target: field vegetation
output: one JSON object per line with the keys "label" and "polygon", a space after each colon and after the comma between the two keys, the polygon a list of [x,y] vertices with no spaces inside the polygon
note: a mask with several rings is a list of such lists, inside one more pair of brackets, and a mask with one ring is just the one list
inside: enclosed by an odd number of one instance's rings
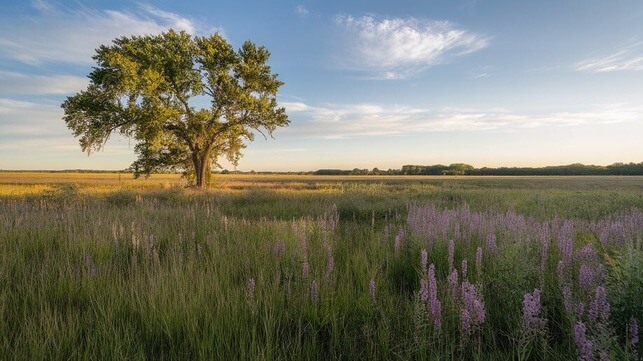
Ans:
{"label": "field vegetation", "polygon": [[0,354],[11,359],[253,359],[512,360],[640,360],[639,324],[643,319],[643,177],[501,177],[216,175],[209,190],[192,190],[176,175],[154,175],[136,180],[125,174],[0,173]]}

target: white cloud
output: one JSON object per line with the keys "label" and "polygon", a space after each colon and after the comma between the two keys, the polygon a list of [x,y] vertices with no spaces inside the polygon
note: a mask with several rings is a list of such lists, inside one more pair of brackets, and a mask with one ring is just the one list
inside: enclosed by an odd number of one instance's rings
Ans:
{"label": "white cloud", "polygon": [[295,9],[295,11],[298,15],[302,17],[306,17],[309,13],[309,11],[305,6],[301,5],[297,5]]}
{"label": "white cloud", "polygon": [[34,75],[10,72],[0,70],[0,95],[32,94],[30,95],[41,94],[67,94],[79,91],[85,88],[89,82],[88,78],[70,75]]}
{"label": "white cloud", "polygon": [[34,16],[26,17],[5,18],[0,25],[0,59],[11,59],[30,64],[39,64],[45,62],[62,62],[82,64],[93,64],[92,56],[96,48],[103,44],[109,44],[114,39],[121,36],[156,34],[171,28],[196,33],[200,28],[199,24],[190,19],[174,13],[163,11],[149,5],[142,6],[135,11],[97,10],[81,7],[76,10],[59,7],[42,0],[32,3],[37,12]]}
{"label": "white cloud", "polygon": [[635,44],[619,48],[612,54],[604,56],[588,59],[580,62],[575,65],[575,70],[589,72],[603,72],[626,71],[643,71],[643,41]]}
{"label": "white cloud", "polygon": [[381,79],[394,79],[405,78],[438,64],[446,62],[452,57],[465,55],[479,50],[487,46],[489,41],[486,37],[456,27],[448,21],[430,21],[413,18],[395,18],[378,20],[371,16],[365,16],[357,18],[350,16],[337,16],[334,22],[346,32],[346,42],[341,65],[349,69],[363,71],[373,74],[373,77]]}
{"label": "white cloud", "polygon": [[7,137],[18,137],[45,136],[58,135],[67,133],[62,117],[62,110],[58,104],[48,103],[37,103],[4,98],[0,98],[0,135]]}
{"label": "white cloud", "polygon": [[585,124],[607,124],[643,120],[643,107],[635,107],[624,104],[613,105],[577,112],[556,112],[544,114],[530,114],[513,112],[502,109],[466,109],[450,108],[432,109],[411,107],[398,105],[387,107],[371,104],[336,105],[330,104],[319,106],[313,106],[300,102],[281,102],[291,117],[302,120],[293,122],[292,126],[285,131],[298,132],[308,136],[332,139],[367,136],[396,135],[451,131],[510,131],[527,128],[571,126]]}

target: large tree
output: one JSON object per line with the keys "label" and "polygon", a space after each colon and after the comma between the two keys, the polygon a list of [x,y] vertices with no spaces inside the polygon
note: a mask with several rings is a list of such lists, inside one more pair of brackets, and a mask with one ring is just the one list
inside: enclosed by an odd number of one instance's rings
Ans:
{"label": "large tree", "polygon": [[270,54],[266,48],[246,41],[237,52],[219,33],[206,37],[192,36],[186,33],[170,30],[159,35],[120,37],[109,46],[101,45],[93,59],[98,63],[89,75],[90,83],[86,90],[67,98],[62,105],[65,114],[63,119],[79,140],[82,150],[88,153],[102,149],[111,134],[118,133],[135,141],[135,148],[138,158],[133,164],[136,176],[160,170],[181,170],[194,175],[197,188],[206,186],[210,171],[220,157],[225,157],[235,165],[239,159],[246,140],[253,141],[256,132],[269,137],[277,127],[289,125],[289,121],[284,108],[278,106],[275,95],[282,84],[267,64]]}

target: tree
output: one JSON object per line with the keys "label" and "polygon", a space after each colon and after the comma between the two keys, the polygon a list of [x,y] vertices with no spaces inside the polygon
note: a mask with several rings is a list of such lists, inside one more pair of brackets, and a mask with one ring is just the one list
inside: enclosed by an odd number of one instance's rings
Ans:
{"label": "tree", "polygon": [[206,185],[213,166],[218,166],[217,160],[223,156],[236,165],[245,146],[244,140],[254,141],[255,132],[272,137],[273,132],[277,127],[289,125],[289,121],[284,108],[277,105],[276,96],[278,89],[283,85],[267,64],[270,54],[266,48],[246,40],[237,52],[220,34],[204,37],[192,36],[186,33],[170,30],[159,35],[123,37],[114,40],[111,45],[98,48],[93,58],[98,64],[89,75],[90,83],[86,90],[67,98],[62,105],[66,125],[79,140],[82,150],[89,154],[102,149],[112,133],[118,133],[136,141],[135,148],[138,158],[132,165],[136,176],[162,170],[181,170],[195,177],[196,186],[201,188]]}

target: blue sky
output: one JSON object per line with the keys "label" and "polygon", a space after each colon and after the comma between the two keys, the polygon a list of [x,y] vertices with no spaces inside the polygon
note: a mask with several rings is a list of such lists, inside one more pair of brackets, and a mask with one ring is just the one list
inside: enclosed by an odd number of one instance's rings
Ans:
{"label": "blue sky", "polygon": [[64,124],[60,104],[66,97],[86,88],[95,48],[120,36],[158,33],[172,27],[202,36],[219,31],[237,48],[246,38],[266,46],[272,53],[270,64],[285,84],[280,90],[279,103],[287,109],[292,125],[275,131],[275,140],[259,137],[249,145],[239,164],[239,170],[313,170],[321,168],[399,168],[404,164],[448,164],[462,161],[477,166],[537,166],[575,163],[596,164],[643,161],[643,1],[477,1],[473,0],[425,1],[172,1],[40,1],[2,2],[0,16],[0,169],[124,169],[135,159],[132,142],[113,136],[103,151],[87,157]]}

